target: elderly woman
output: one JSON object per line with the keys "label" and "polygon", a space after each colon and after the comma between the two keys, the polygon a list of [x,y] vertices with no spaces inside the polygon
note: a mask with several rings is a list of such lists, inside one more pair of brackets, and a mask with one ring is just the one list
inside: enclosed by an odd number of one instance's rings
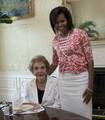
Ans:
{"label": "elderly woman", "polygon": [[58,108],[62,107],[60,105],[60,100],[58,88],[58,82],[56,78],[51,76],[48,76],[47,73],[49,69],[49,63],[44,56],[39,55],[35,57],[31,60],[31,61],[29,65],[29,68],[32,73],[35,77],[35,79],[31,80],[26,86],[25,101],[29,103],[41,104],[43,106]]}

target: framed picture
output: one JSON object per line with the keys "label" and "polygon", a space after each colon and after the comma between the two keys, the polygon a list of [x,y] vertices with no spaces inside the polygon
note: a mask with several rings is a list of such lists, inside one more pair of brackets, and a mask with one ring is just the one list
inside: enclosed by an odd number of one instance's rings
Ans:
{"label": "framed picture", "polygon": [[62,5],[66,7],[71,11],[71,4],[70,0],[62,0]]}
{"label": "framed picture", "polygon": [[66,6],[64,7],[70,7],[67,5],[70,5],[70,0],[62,0],[62,5]]}
{"label": "framed picture", "polygon": [[33,17],[34,15],[34,0],[0,0],[0,12],[1,12],[8,15],[9,16],[14,20],[15,19],[19,19]]}

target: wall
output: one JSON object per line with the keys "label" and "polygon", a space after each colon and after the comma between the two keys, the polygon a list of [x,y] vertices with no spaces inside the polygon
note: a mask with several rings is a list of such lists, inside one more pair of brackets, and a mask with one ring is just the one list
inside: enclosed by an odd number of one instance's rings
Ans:
{"label": "wall", "polygon": [[[48,59],[50,62],[51,60],[51,45],[52,39],[54,35],[50,27],[49,22],[49,18],[48,18],[50,10],[54,7],[55,7],[61,4],[61,0],[35,0],[35,17],[33,18],[22,20],[16,21],[12,24],[11,25],[3,24],[5,25],[0,25],[0,71],[0,99],[6,98],[10,96],[10,100],[14,94],[14,92],[17,88],[17,84],[15,84],[21,80],[25,79],[24,80],[29,78],[30,74],[27,72],[23,74],[23,71],[28,71],[27,67],[31,58],[37,54],[41,54],[45,55]],[[93,0],[88,1],[88,4],[86,0],[82,3],[88,6],[86,7],[75,6],[79,2],[82,0],[71,3],[73,4],[75,3],[74,8],[76,7],[75,15],[76,15],[78,20],[85,20],[90,14],[100,25],[104,20],[105,22],[105,18],[103,16],[103,21],[99,20],[100,18],[100,13],[96,13],[96,15],[99,15],[94,17],[94,16],[89,13],[91,13],[92,5],[94,5]],[[104,55],[105,47],[105,41],[100,41],[98,42],[92,42],[93,51],[95,64],[96,67],[104,66],[105,68],[105,53]],[[82,14],[84,10],[88,13],[84,14],[86,15]],[[81,9],[81,13],[78,14],[79,9]],[[98,1],[94,0],[96,1],[94,2],[98,4]],[[18,86],[21,84],[20,82]],[[57,71],[56,74],[57,76]],[[28,76],[26,77],[23,76]],[[11,92],[11,96],[10,95]]]}
{"label": "wall", "polygon": [[[72,0],[71,5],[73,17],[76,24],[90,20],[94,21],[96,23],[97,27],[96,29],[100,32],[100,37],[101,37],[105,38],[105,13],[104,15],[105,7],[105,0]],[[95,67],[105,67],[105,52],[104,54],[105,48],[105,39],[102,40],[100,41],[101,40],[97,41],[92,41],[92,46],[93,50],[94,60]]]}
{"label": "wall", "polygon": [[19,73],[11,72],[0,72],[0,101],[4,100],[9,101],[15,102],[13,101],[17,99],[15,98],[21,98],[19,97],[24,96],[25,88],[26,83],[34,78],[35,78],[32,74],[24,72],[17,72]]}
{"label": "wall", "polygon": [[19,94],[23,83],[26,83],[27,80],[31,80],[32,78],[32,76],[27,67],[28,67],[29,62],[33,56],[34,56],[38,54],[42,54],[46,56],[49,61],[51,61],[52,48],[51,46],[54,35],[53,31],[51,29],[49,22],[49,14],[52,8],[57,7],[55,6],[61,5],[61,0],[35,0],[35,17],[27,19],[14,21],[13,24],[7,25],[9,24],[0,24],[0,100],[4,100],[2,99],[8,100],[12,100],[12,99],[15,95],[15,94],[17,90]]}
{"label": "wall", "polygon": [[59,5],[61,5],[61,0],[35,0],[35,17],[27,19],[15,21],[14,20],[13,24],[7,25],[8,24],[0,25],[1,30],[0,28],[0,71],[26,71],[30,60],[31,60],[32,57],[38,54],[42,54],[46,56],[50,62],[51,58],[51,45],[52,39],[54,35],[50,27],[49,20],[49,13],[51,9]]}
{"label": "wall", "polygon": [[105,40],[101,40],[103,41],[92,41],[93,57],[94,57],[94,66],[97,67],[105,67]]}
{"label": "wall", "polygon": [[97,26],[98,31],[101,32],[101,35],[104,35],[105,38],[105,21],[104,23],[105,19],[105,13],[104,15],[105,7],[105,0],[76,0],[78,1],[71,2],[72,6],[72,9],[74,17],[75,22],[78,24],[85,21],[91,20],[95,22]]}
{"label": "wall", "polygon": [[[41,54],[45,55],[48,59],[50,62],[51,60],[51,53],[52,55],[51,47],[51,43],[54,35],[51,29],[49,22],[49,13],[51,9],[61,4],[61,0],[35,0],[35,17],[27,19],[15,21],[14,23],[9,25],[5,24],[0,26],[0,71],[25,71],[29,70],[27,69],[29,62],[33,56],[37,54]],[[103,31],[104,36],[105,34],[105,30],[101,30],[105,28],[100,26],[105,26],[105,16],[103,11],[105,8],[105,4],[104,0],[98,1],[100,0],[72,0],[72,11],[75,19],[78,24],[82,21],[90,20],[94,20],[97,24],[100,31]],[[104,65],[104,59],[100,58],[105,58],[105,54],[101,54],[105,51],[104,45],[100,46],[100,42],[99,45],[93,46],[93,50],[95,61],[95,66],[99,66]],[[105,44],[104,40],[102,44]],[[100,5],[102,7],[97,7]]]}

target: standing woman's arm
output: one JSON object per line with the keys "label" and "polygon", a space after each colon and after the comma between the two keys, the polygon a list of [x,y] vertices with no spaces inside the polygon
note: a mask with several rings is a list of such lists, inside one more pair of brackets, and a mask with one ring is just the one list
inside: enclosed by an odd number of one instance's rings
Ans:
{"label": "standing woman's arm", "polygon": [[88,104],[92,96],[93,90],[93,75],[94,73],[93,68],[94,64],[93,66],[93,61],[92,61],[88,63],[88,79],[89,79],[88,83],[88,87],[84,93],[83,96],[84,98],[83,103],[84,101],[87,105]]}
{"label": "standing woman's arm", "polygon": [[93,68],[94,66],[94,62],[92,61],[88,63],[88,67],[89,79],[88,88],[93,91],[93,82],[94,76],[93,78],[94,74]]}
{"label": "standing woman's arm", "polygon": [[53,51],[52,64],[51,63],[50,68],[48,72],[49,75],[53,73],[57,67],[58,65],[58,61],[59,59],[56,51],[53,47]]}
{"label": "standing woman's arm", "polygon": [[87,33],[83,31],[82,36],[82,44],[83,42],[82,46],[85,56],[86,62],[87,62],[88,76],[89,81],[88,82],[88,87],[84,93],[83,95],[84,99],[84,101],[87,105],[88,104],[92,96],[93,90],[93,78],[94,80],[93,75],[94,77],[93,72],[94,74],[93,70],[94,64],[93,58],[92,49],[90,42],[90,40],[87,34],[85,34]]}

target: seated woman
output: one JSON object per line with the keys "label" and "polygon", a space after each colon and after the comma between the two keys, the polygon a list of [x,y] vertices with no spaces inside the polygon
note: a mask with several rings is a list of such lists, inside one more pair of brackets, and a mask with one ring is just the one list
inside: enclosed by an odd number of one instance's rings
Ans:
{"label": "seated woman", "polygon": [[60,99],[58,87],[58,81],[55,77],[49,76],[48,77],[47,73],[49,69],[49,63],[44,56],[40,55],[39,55],[35,57],[31,60],[31,61],[29,65],[29,68],[32,73],[36,78],[29,82],[26,86],[25,100],[26,104],[27,102],[31,104],[31,103],[40,104],[43,106],[58,108],[62,107],[61,106],[60,103]]}

